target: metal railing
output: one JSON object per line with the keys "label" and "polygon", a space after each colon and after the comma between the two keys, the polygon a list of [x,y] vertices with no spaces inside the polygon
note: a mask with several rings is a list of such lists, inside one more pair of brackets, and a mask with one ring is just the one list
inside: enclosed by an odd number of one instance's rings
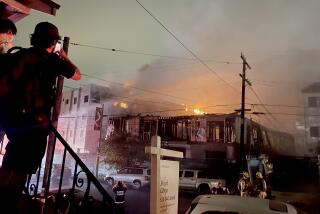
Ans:
{"label": "metal railing", "polygon": [[[75,193],[76,188],[83,188],[84,184],[87,184],[80,202],[76,204],[79,206],[84,206],[92,201],[93,198],[90,194],[91,186],[93,185],[94,190],[98,192],[102,197],[102,205],[109,209],[108,211],[112,212],[114,209],[114,200],[98,180],[92,173],[86,165],[68,144],[54,127],[50,124],[50,130],[53,134],[55,136],[54,141],[54,146],[56,146],[56,142],[57,140],[62,144],[63,148],[63,153],[61,166],[57,192],[53,194],[50,188],[53,166],[53,158],[52,158],[49,169],[48,181],[45,187],[39,195],[39,189],[41,173],[41,165],[36,174],[36,180],[31,181],[32,175],[29,175],[27,181],[25,191],[26,194],[34,198],[43,197],[47,202],[49,195],[55,195],[55,201],[54,208],[57,212],[59,209],[66,200],[69,200],[69,207],[74,199],[76,192]],[[67,194],[63,192],[62,188],[65,169],[66,160],[67,152],[75,162],[73,174],[72,184]],[[85,178],[79,176],[84,173]],[[46,201],[45,204],[46,207]]]}

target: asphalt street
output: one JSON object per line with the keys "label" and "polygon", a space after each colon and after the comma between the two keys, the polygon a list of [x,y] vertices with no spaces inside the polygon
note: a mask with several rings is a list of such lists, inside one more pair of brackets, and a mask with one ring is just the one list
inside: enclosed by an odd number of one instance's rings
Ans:
{"label": "asphalt street", "polygon": [[[320,214],[320,193],[316,191],[311,192],[307,191],[303,192],[287,192],[273,191],[273,196],[275,196],[275,200],[278,200],[289,203],[293,205],[297,208],[299,214]],[[126,193],[125,214],[148,214],[150,207],[150,187],[144,187],[138,190],[133,189],[129,186],[128,190]],[[187,192],[179,192],[178,214],[184,214],[189,207],[192,201],[197,195]],[[72,180],[70,179],[63,182],[63,189],[67,189],[71,187]],[[57,189],[59,184],[58,179],[52,179],[51,189]],[[113,197],[112,189],[108,184],[102,183],[103,186],[112,197]],[[92,196],[99,200],[101,197],[99,193],[93,188],[91,192]],[[86,185],[86,184],[80,189],[84,192]],[[34,180],[33,178],[31,184]],[[41,187],[41,181],[40,184]]]}

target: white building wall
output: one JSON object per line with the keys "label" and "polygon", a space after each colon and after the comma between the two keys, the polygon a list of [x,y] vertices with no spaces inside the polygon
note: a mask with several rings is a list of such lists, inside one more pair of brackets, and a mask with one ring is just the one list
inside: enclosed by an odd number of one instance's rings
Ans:
{"label": "white building wall", "polygon": [[101,103],[92,102],[91,95],[91,87],[94,87],[94,85],[88,85],[71,91],[63,92],[63,101],[61,107],[61,112],[58,125],[58,130],[66,140],[75,152],[80,153],[96,153],[99,139],[100,135],[100,131],[94,130],[95,118],[96,107],[102,107]]}
{"label": "white building wall", "polygon": [[[305,99],[304,98],[305,113],[305,154],[308,156],[316,156],[318,148],[320,145],[320,93],[308,93],[304,95]],[[311,98],[312,97],[317,97],[319,101],[315,107],[310,106],[309,102],[309,98]],[[317,127],[318,127],[319,136],[312,136],[311,129]]]}
{"label": "white building wall", "polygon": [[65,113],[69,112],[71,103],[70,100],[71,102],[72,91],[65,91],[67,92],[63,92],[62,99],[60,114],[63,115]]}

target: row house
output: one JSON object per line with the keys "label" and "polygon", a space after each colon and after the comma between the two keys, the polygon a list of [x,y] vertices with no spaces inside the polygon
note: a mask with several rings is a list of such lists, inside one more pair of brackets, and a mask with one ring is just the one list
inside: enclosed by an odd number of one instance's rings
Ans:
{"label": "row house", "polygon": [[308,156],[315,156],[320,153],[320,82],[316,82],[304,88],[302,91],[304,99],[304,120],[305,128],[304,126],[305,150],[305,155]]}

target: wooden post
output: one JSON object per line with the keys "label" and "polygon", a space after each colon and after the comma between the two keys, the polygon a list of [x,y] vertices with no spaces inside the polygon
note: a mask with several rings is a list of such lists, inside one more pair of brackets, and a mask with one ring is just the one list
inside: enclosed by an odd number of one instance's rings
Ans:
{"label": "wooden post", "polygon": [[160,154],[158,150],[161,146],[161,140],[159,136],[153,136],[151,142],[151,146],[157,149],[155,153],[156,154],[151,153],[151,171],[152,169],[151,176],[151,186],[150,205],[150,213],[157,213],[159,212],[155,212],[160,210],[160,200],[159,202],[160,194]]}

